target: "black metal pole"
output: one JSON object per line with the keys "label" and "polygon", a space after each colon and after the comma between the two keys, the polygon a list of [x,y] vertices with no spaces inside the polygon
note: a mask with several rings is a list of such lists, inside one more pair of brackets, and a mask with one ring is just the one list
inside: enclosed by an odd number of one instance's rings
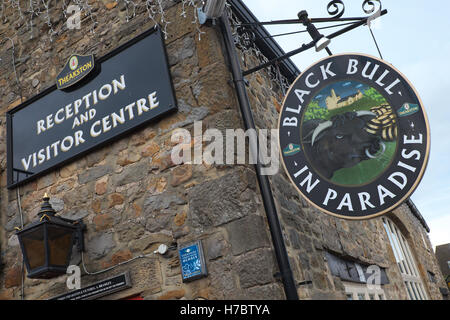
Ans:
{"label": "black metal pole", "polygon": [[[295,283],[290,266],[286,248],[284,242],[282,232],[269,181],[267,176],[262,174],[262,168],[258,151],[258,145],[253,145],[250,141],[250,150],[255,159],[257,159],[255,166],[257,178],[260,189],[265,210],[270,230],[272,241],[282,280],[286,297],[289,300],[299,300]],[[233,78],[241,112],[246,130],[251,129],[255,130],[255,126],[250,104],[245,85],[242,70],[240,66],[239,59],[236,51],[230,26],[226,12],[220,19],[223,36],[231,67]]]}
{"label": "black metal pole", "polygon": [[[243,23],[239,23],[239,26],[255,26],[276,25],[298,24],[302,23],[297,19],[287,19],[285,20],[277,20],[262,22]],[[329,17],[331,18],[314,18],[310,19],[312,23],[317,23],[338,22],[359,21],[368,19],[365,17],[359,17],[339,18],[335,18]]]}
{"label": "black metal pole", "polygon": [[314,47],[315,45],[315,41],[311,41],[310,43],[306,44],[304,44],[299,48],[291,51],[282,56],[273,59],[269,61],[254,68],[244,71],[243,74],[245,76],[265,68],[278,62],[286,59],[292,56],[307,50]]}
{"label": "black metal pole", "polygon": [[[306,10],[303,10],[298,13],[299,22],[300,20],[304,26],[306,26],[307,30],[314,42],[318,43],[317,42],[324,37],[318,30],[308,17],[308,14]],[[328,46],[324,48],[331,57],[332,53]]]}
{"label": "black metal pole", "polygon": [[[302,23],[297,19],[287,19],[283,20],[275,20],[262,22],[242,23],[237,24],[240,26],[254,26],[277,25],[298,24]],[[332,17],[326,18],[312,18],[309,20],[313,23],[324,23],[337,22],[362,21],[366,21],[370,16],[366,17],[358,17],[336,18]],[[382,15],[388,12],[384,8],[381,12]]]}
{"label": "black metal pole", "polygon": [[[274,59],[254,68],[244,71],[243,74],[245,76],[260,70],[275,63],[307,50],[315,46],[315,40],[307,44],[304,44],[299,48],[291,51],[282,56],[275,58]],[[347,27],[337,31],[327,36],[330,40],[367,23],[368,18],[357,22]],[[379,16],[383,16],[389,12],[386,10],[382,10]],[[315,19],[311,19],[312,22]]]}

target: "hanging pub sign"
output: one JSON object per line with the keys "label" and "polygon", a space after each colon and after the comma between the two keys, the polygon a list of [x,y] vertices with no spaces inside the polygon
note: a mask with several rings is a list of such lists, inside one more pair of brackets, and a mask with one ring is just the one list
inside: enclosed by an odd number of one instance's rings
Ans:
{"label": "hanging pub sign", "polygon": [[370,219],[392,210],[406,200],[416,188],[424,173],[428,161],[430,146],[430,133],[427,117],[421,101],[416,91],[405,77],[392,66],[374,57],[357,54],[342,54],[328,57],[311,66],[298,77],[291,87],[285,98],[279,120],[279,141],[284,167],[291,181],[302,195],[312,204],[327,214],[348,219]]}
{"label": "hanging pub sign", "polygon": [[48,89],[7,113],[7,132],[8,188],[14,187],[67,162],[72,159],[102,145],[134,129],[177,109],[173,86],[170,75],[163,37],[159,28],[148,31],[101,58],[94,62],[93,56],[72,55],[56,80],[56,85]]}

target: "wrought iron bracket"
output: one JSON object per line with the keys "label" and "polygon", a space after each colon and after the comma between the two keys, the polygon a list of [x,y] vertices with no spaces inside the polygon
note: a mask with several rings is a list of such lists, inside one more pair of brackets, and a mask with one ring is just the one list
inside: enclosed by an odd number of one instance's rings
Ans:
{"label": "wrought iron bracket", "polygon": [[[291,51],[281,56],[271,60],[256,67],[245,71],[243,71],[243,77],[275,64],[292,56],[305,51],[309,49],[314,47],[315,43],[314,40],[307,44],[304,44],[299,48]],[[385,9],[381,10],[374,15],[366,17],[354,18],[349,18],[357,21],[356,22],[344,28],[326,36],[330,40],[350,31],[356,28],[369,23],[375,19],[384,15],[389,12]],[[343,21],[349,21],[344,19],[350,19],[348,18],[320,18],[318,19],[310,19],[311,22],[320,22]],[[296,23],[302,23],[299,19],[295,19]],[[373,1],[364,1],[364,3],[369,3]],[[258,24],[268,24],[263,22]],[[272,22],[269,24],[277,24]],[[341,0],[336,2],[342,2]]]}
{"label": "wrought iron bracket", "polygon": [[84,223],[81,219],[80,219],[75,222],[77,229],[74,236],[74,242],[76,243],[77,247],[77,248],[80,252],[84,252],[85,247],[84,242],[84,231],[86,230],[86,226]]}
{"label": "wrought iron bracket", "polygon": [[81,220],[83,219],[73,220],[69,219],[58,216],[57,218],[58,218],[66,222],[73,224],[76,228],[76,230],[74,236],[73,243],[76,244],[77,248],[80,252],[84,252],[85,247],[84,240],[84,233],[87,228],[85,223]]}
{"label": "wrought iron bracket", "polygon": [[[345,3],[341,0],[333,0],[328,3],[327,8],[328,13],[332,17],[320,18],[310,18],[311,23],[343,22],[356,21],[361,21],[369,19],[374,19],[380,16],[382,11],[382,7],[381,0],[364,0],[362,4],[362,9],[365,13],[371,15],[366,17],[342,17],[345,12]],[[297,24],[303,23],[298,19],[285,19],[283,20],[275,20],[263,22],[245,23],[240,24],[237,26],[253,26],[274,25]],[[378,5],[377,7],[376,2]]]}

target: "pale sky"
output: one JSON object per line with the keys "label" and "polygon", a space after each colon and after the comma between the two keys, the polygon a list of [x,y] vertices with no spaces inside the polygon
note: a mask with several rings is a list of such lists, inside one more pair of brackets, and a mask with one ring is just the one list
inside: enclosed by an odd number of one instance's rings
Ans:
{"label": "pale sky", "polygon": [[[440,0],[427,1],[415,0],[382,0],[383,9],[388,9],[388,14],[376,20],[372,28],[381,50],[384,60],[392,64],[409,79],[417,90],[422,100],[429,119],[431,131],[431,155],[424,177],[416,190],[411,197],[431,229],[429,234],[433,247],[450,242],[450,130],[450,89],[450,37],[448,33],[450,29],[450,1]],[[311,18],[328,17],[327,8],[328,0],[242,0],[260,21],[288,19],[296,19],[299,11],[306,10]],[[350,52],[363,53],[380,57],[367,26],[363,26],[333,39],[329,47],[334,54]],[[274,38],[286,52],[296,49],[304,43],[308,43],[312,40],[307,33],[302,33]],[[325,50],[318,53],[313,49],[290,58],[300,70],[304,70],[320,58],[328,56]],[[365,16],[362,7],[363,0],[343,0],[346,6],[344,17],[352,17]],[[300,25],[289,25],[285,26],[265,26],[272,35],[305,29]],[[336,28],[321,31],[325,36],[340,29]],[[317,24],[317,28],[327,24]]]}

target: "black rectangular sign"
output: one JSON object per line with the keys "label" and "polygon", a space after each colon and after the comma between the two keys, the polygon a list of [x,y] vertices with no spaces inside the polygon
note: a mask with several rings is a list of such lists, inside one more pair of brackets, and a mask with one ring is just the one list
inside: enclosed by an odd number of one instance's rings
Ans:
{"label": "black rectangular sign", "polygon": [[7,113],[8,188],[21,184],[66,162],[169,112],[177,109],[175,96],[170,74],[164,42],[159,28],[148,31],[95,62],[97,72],[75,88],[69,91],[58,90],[55,85]]}
{"label": "black rectangular sign", "polygon": [[66,293],[50,299],[48,300],[91,300],[99,298],[131,287],[131,283],[130,279],[129,272],[127,272],[117,276],[98,282],[83,288]]}

